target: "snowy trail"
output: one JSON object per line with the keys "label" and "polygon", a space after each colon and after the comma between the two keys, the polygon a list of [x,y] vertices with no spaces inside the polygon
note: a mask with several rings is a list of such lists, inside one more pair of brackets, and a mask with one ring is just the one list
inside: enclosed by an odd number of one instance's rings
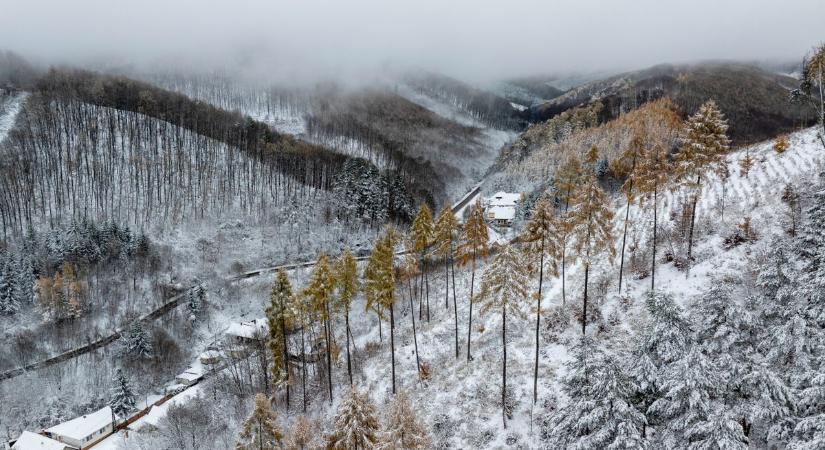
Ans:
{"label": "snowy trail", "polygon": [[4,103],[0,104],[0,142],[4,141],[8,134],[14,126],[17,116],[21,110],[25,99],[28,97],[28,93],[20,93],[12,97]]}

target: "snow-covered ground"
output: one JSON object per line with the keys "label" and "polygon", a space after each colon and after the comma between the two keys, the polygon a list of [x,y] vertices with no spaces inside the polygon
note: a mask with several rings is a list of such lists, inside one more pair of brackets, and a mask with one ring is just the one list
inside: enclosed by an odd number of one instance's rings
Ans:
{"label": "snow-covered ground", "polygon": [[22,108],[24,101],[28,95],[27,93],[18,93],[4,100],[0,98],[0,142],[2,142],[14,125],[18,114]]}

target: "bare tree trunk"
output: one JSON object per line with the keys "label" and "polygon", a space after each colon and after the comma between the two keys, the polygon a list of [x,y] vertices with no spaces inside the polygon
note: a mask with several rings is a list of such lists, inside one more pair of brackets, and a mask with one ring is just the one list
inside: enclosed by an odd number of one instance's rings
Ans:
{"label": "bare tree trunk", "polygon": [[302,386],[303,408],[303,412],[306,413],[307,408],[306,385],[306,363],[305,342],[304,338],[305,328],[302,323],[301,330],[301,348],[302,370]]}
{"label": "bare tree trunk", "polygon": [[351,360],[350,349],[350,336],[349,313],[349,308],[347,305],[345,312],[346,339],[347,355],[347,364],[350,386],[352,387],[353,383],[352,372]]}
{"label": "bare tree trunk", "polygon": [[[618,288],[619,293],[621,294],[621,290],[623,278],[624,256],[625,256],[626,240],[628,225],[629,215],[629,211],[631,203],[630,198],[630,194],[628,194],[628,202],[626,208],[626,212],[623,230],[623,236],[621,248],[620,264],[620,268]],[[631,183],[631,190],[632,188],[632,181]]]}
{"label": "bare tree trunk", "polygon": [[390,304],[389,309],[390,313],[391,339],[391,351],[392,373],[392,393],[395,394],[396,392],[395,360],[394,345],[394,309],[392,304]]}
{"label": "bare tree trunk", "polygon": [[455,288],[455,281],[454,262],[451,256],[450,261],[450,266],[452,279],[453,301],[455,320],[455,355],[457,360],[459,357],[459,348],[458,325],[457,302],[457,298]]}
{"label": "bare tree trunk", "polygon": [[657,234],[657,209],[658,185],[654,185],[653,217],[653,245],[652,249],[651,272],[651,291],[655,291],[655,278],[656,256]]}
{"label": "bare tree trunk", "polygon": [[696,207],[698,202],[698,198],[701,190],[701,178],[697,175],[697,190],[694,196],[692,204],[691,213],[691,221],[689,231],[689,238],[687,258],[686,265],[686,279],[689,275],[691,266],[693,237],[695,222],[696,211]]}
{"label": "bare tree trunk", "polygon": [[586,335],[586,320],[587,314],[588,292],[589,268],[590,264],[586,262],[585,265],[584,295],[583,301],[582,322],[582,331],[583,335]]}
{"label": "bare tree trunk", "polygon": [[417,342],[417,335],[415,321],[415,315],[412,292],[413,293],[410,281],[408,280],[410,307],[410,314],[412,321],[412,325],[414,337],[414,346],[415,350],[417,371],[419,379],[421,379],[421,368],[418,349]]}
{"label": "bare tree trunk", "polygon": [[475,274],[475,250],[474,250],[471,279],[470,296],[468,327],[467,352],[467,362],[471,361],[471,339],[472,321],[473,299],[474,278]]}
{"label": "bare tree trunk", "polygon": [[506,305],[502,307],[502,332],[503,354],[502,377],[502,411],[503,427],[507,429],[506,416],[506,378],[507,356],[506,333]]}
{"label": "bare tree trunk", "polygon": [[538,290],[537,305],[536,327],[535,334],[535,354],[534,377],[534,396],[533,403],[537,404],[537,382],[539,359],[540,318],[541,312],[542,289],[543,281],[544,241],[544,237],[543,237],[541,246],[539,282]]}

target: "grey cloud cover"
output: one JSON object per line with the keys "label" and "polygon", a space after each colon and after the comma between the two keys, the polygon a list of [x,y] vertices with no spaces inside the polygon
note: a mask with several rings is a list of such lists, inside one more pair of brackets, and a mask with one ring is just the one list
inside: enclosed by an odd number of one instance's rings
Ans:
{"label": "grey cloud cover", "polygon": [[790,59],[799,57],[813,45],[825,38],[825,0],[695,0],[691,1],[617,0],[501,0],[384,0],[325,1],[249,0],[221,1],[171,0],[0,0],[0,46],[44,62],[78,62],[114,58],[120,62],[177,61],[218,66],[239,65],[265,70],[275,76],[300,78],[369,73],[384,67],[421,67],[471,79],[484,79],[549,72],[639,67],[658,63],[711,59]]}

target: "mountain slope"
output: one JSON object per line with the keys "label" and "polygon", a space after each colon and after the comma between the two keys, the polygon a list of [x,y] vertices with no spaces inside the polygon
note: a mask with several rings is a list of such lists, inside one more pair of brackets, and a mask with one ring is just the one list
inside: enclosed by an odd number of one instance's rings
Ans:
{"label": "mountain slope", "polygon": [[661,65],[642,70],[613,76],[574,88],[564,94],[530,110],[532,120],[537,121],[545,120],[573,107],[582,105],[598,100],[604,104],[602,121],[613,118],[649,100],[667,96],[674,100],[685,115],[691,114],[706,100],[713,98],[730,120],[730,135],[735,146],[761,141],[812,121],[815,115],[809,107],[799,107],[789,103],[789,91],[797,86],[798,81],[787,76],[768,72],[753,66],[730,63],[706,63],[694,65]]}

